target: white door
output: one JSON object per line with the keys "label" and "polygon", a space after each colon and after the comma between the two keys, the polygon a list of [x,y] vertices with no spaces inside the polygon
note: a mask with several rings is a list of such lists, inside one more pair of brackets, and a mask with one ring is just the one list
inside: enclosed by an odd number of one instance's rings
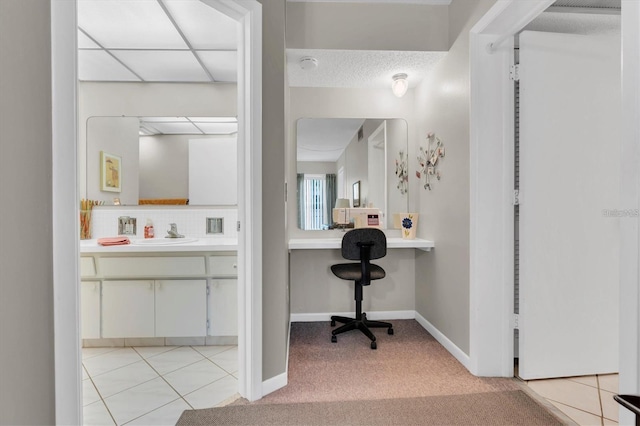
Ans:
{"label": "white door", "polygon": [[[206,335],[206,305],[207,301],[206,288],[206,280],[157,280],[155,284],[155,335],[163,337],[193,337]],[[238,321],[236,316],[234,320]]]}
{"label": "white door", "polygon": [[102,338],[138,338],[155,336],[154,311],[154,281],[126,281],[104,281],[102,287]]}
{"label": "white door", "polygon": [[621,110],[620,37],[587,36],[547,33],[525,32],[520,35],[520,316],[519,375],[525,379],[571,376],[616,372],[618,367],[618,266],[619,220],[637,220],[637,218],[611,218],[624,207],[619,205],[620,119]]}

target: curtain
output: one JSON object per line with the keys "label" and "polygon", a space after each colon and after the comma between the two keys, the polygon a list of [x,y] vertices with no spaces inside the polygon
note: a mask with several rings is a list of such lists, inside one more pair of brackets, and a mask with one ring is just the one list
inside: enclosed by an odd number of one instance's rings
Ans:
{"label": "curtain", "polygon": [[298,203],[297,216],[297,220],[299,229],[305,229],[305,207],[306,203],[304,187],[304,174],[300,173],[297,176],[297,197]]}
{"label": "curtain", "polygon": [[335,206],[335,204],[337,197],[336,174],[328,174],[325,176],[326,188],[326,198],[325,202],[326,212],[326,223],[331,224],[333,223],[332,215],[332,211]]}

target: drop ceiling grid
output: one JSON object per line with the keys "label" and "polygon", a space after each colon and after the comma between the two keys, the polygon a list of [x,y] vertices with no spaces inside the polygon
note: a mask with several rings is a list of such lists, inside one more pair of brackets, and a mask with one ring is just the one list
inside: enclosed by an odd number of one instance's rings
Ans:
{"label": "drop ceiling grid", "polygon": [[78,7],[79,80],[84,81],[143,81],[166,82],[180,81],[189,82],[237,82],[236,22],[199,1],[168,0],[79,0]]}

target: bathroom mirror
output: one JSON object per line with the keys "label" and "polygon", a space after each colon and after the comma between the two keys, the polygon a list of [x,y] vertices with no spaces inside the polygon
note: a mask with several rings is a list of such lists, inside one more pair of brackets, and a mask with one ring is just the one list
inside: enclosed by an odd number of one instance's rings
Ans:
{"label": "bathroom mirror", "polygon": [[407,171],[407,122],[402,119],[387,119],[306,118],[297,120],[296,127],[297,174],[297,219],[299,228],[305,230],[326,230],[340,227],[333,222],[332,211],[339,198],[339,206],[347,203],[353,208],[355,199],[360,208],[378,208],[382,215],[382,228],[393,228],[393,213],[408,212]]}
{"label": "bathroom mirror", "polygon": [[[232,117],[90,117],[87,121],[86,178],[87,198],[112,204],[114,197],[119,198],[122,205],[154,204],[165,205],[237,205],[237,156],[236,152],[237,119]],[[100,186],[100,158],[106,154],[117,155],[121,160],[118,171],[121,182],[117,192],[104,192]]]}

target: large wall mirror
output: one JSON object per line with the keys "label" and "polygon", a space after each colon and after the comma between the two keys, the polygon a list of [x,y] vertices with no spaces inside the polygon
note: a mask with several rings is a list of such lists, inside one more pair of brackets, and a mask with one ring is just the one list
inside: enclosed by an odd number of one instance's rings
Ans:
{"label": "large wall mirror", "polygon": [[333,219],[333,210],[335,206],[354,208],[354,202],[361,208],[371,208],[380,210],[382,228],[393,228],[393,214],[408,212],[407,171],[407,122],[401,119],[304,118],[297,121],[297,217],[298,227],[303,230],[326,230],[341,227]]}
{"label": "large wall mirror", "polygon": [[[87,140],[86,177],[87,198],[111,204],[116,197],[122,205],[154,204],[169,205],[237,205],[237,119],[233,117],[90,117],[87,121]],[[105,159],[116,159],[116,163],[107,163]]]}

